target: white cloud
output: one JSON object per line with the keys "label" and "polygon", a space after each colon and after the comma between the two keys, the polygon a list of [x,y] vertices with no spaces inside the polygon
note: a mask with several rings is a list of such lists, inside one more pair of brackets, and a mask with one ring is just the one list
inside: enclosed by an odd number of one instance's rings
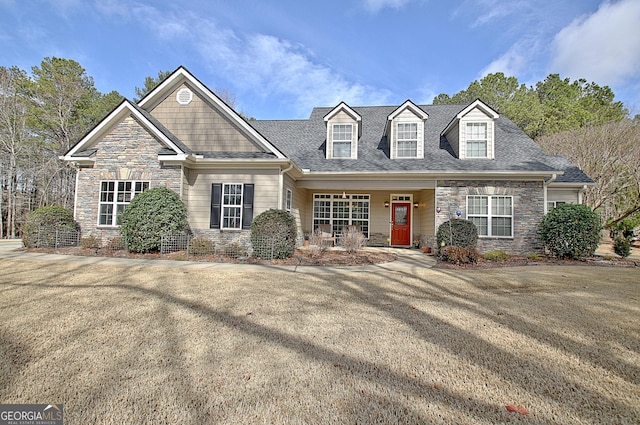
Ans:
{"label": "white cloud", "polygon": [[221,27],[218,22],[182,10],[173,12],[166,10],[161,12],[153,7],[116,0],[105,0],[109,5],[102,13],[118,17],[126,15],[140,25],[144,25],[161,40],[195,49],[198,59],[213,74],[236,85],[233,89],[265,98],[271,96],[283,99],[300,116],[307,116],[314,106],[332,106],[344,101],[352,105],[373,104],[383,103],[391,94],[387,92],[351,81],[324,64],[315,61],[312,54],[301,45],[266,34],[239,35],[229,28]]}
{"label": "white cloud", "polygon": [[520,75],[526,71],[529,64],[529,58],[527,57],[527,53],[535,49],[531,46],[525,46],[526,42],[520,42],[515,44],[505,53],[496,59],[494,60],[481,71],[479,77],[482,78],[488,74],[500,72],[504,73],[507,76],[516,76]]}
{"label": "white cloud", "polygon": [[553,57],[551,63],[552,71],[575,79],[584,78],[602,85],[612,85],[623,84],[630,79],[637,78],[640,71],[640,2],[636,0],[623,0],[616,3],[604,2],[597,11],[589,16],[578,18],[558,33],[553,41]]}
{"label": "white cloud", "polygon": [[413,0],[364,0],[364,5],[367,10],[373,13],[375,13],[385,8],[399,9],[407,4]]}

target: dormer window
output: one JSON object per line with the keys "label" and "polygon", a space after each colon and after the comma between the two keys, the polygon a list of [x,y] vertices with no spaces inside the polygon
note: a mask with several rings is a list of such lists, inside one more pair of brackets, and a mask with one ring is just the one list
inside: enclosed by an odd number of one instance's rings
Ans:
{"label": "dormer window", "polygon": [[495,111],[481,101],[476,100],[465,108],[454,117],[449,124],[441,134],[445,137],[457,157],[461,159],[495,159],[495,123],[499,116]]}
{"label": "dormer window", "polygon": [[424,129],[425,123],[428,118],[428,114],[408,99],[387,117],[387,124],[385,127],[385,134],[389,139],[390,159],[422,159],[424,156]]}
{"label": "dormer window", "polygon": [[396,155],[397,158],[417,158],[418,132],[418,123],[397,123],[397,132]]}
{"label": "dormer window", "polygon": [[332,147],[332,158],[351,158],[353,134],[353,124],[334,124],[332,134],[333,134]]}
{"label": "dormer window", "polygon": [[324,118],[327,128],[326,148],[325,150],[327,159],[357,159],[358,149],[358,140],[361,134],[361,116],[354,110],[342,101],[338,106],[332,109]]}
{"label": "dormer window", "polygon": [[487,147],[488,143],[487,130],[487,122],[468,122],[466,125],[466,156],[469,158],[487,158]]}

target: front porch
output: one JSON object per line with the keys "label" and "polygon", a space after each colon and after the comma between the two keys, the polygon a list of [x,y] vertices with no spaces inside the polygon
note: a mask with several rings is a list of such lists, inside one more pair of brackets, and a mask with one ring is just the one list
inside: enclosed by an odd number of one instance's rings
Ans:
{"label": "front porch", "polygon": [[435,242],[435,189],[429,188],[418,190],[362,190],[345,188],[344,190],[335,189],[325,190],[306,190],[300,203],[299,215],[302,231],[307,235],[317,230],[331,233],[331,237],[338,239],[344,228],[350,226],[356,226],[367,238],[369,246],[381,246],[409,247],[417,245],[423,246],[432,246]]}

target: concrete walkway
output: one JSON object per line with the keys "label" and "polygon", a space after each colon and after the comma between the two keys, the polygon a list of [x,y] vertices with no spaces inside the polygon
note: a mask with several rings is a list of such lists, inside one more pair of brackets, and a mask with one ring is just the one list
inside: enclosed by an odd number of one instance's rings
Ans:
{"label": "concrete walkway", "polygon": [[142,259],[90,256],[80,256],[44,253],[28,252],[22,249],[22,242],[18,240],[0,240],[0,258],[20,260],[40,261],[87,265],[125,265],[129,267],[135,266],[203,269],[220,270],[232,270],[262,272],[273,270],[315,274],[316,273],[374,272],[380,271],[411,273],[433,267],[436,263],[435,257],[426,255],[419,250],[392,248],[367,248],[369,249],[396,253],[397,261],[372,265],[340,266],[303,266],[242,264],[168,260],[158,259]]}

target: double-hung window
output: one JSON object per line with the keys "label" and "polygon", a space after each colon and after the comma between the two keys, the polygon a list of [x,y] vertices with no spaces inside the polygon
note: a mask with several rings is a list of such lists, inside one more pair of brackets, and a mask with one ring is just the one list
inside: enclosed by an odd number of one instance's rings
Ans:
{"label": "double-hung window", "polygon": [[332,158],[351,158],[351,154],[353,135],[353,128],[352,124],[334,124],[333,127],[332,152]]}
{"label": "double-hung window", "polygon": [[230,183],[213,183],[212,186],[210,220],[210,229],[234,230],[249,229],[253,216],[253,208],[254,188],[254,184]]}
{"label": "double-hung window", "polygon": [[397,126],[396,149],[396,158],[417,158],[418,136],[418,123],[398,123]]}
{"label": "double-hung window", "polygon": [[510,196],[467,196],[467,218],[475,224],[478,230],[478,236],[499,237],[513,237],[513,198]]}
{"label": "double-hung window", "polygon": [[488,146],[487,123],[483,122],[466,123],[466,158],[487,158],[488,154]]}
{"label": "double-hung window", "polygon": [[120,215],[135,196],[135,195],[143,192],[149,188],[149,181],[120,181],[114,180],[112,181],[102,181],[100,187],[98,225],[103,226],[115,226],[120,225]]}
{"label": "double-hung window", "polygon": [[241,184],[223,184],[222,211],[223,209],[222,218],[222,229],[241,229],[241,220],[243,185]]}

